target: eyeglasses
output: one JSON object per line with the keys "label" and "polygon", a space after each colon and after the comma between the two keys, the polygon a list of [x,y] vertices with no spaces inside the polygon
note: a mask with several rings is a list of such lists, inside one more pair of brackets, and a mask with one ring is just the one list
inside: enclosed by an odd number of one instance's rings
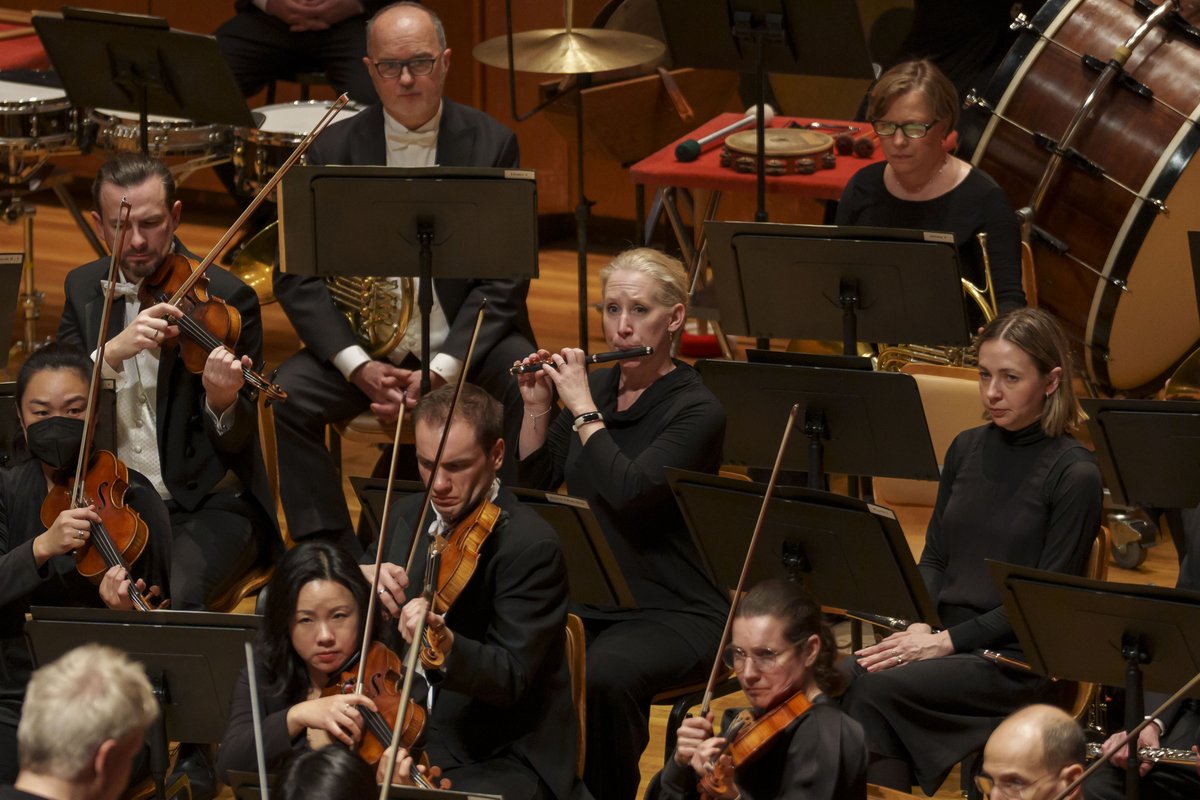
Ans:
{"label": "eyeglasses", "polygon": [[412,77],[419,77],[431,74],[435,64],[441,53],[436,56],[416,58],[407,60],[384,60],[371,62],[374,68],[381,78],[388,79],[399,78],[406,68]]}
{"label": "eyeglasses", "polygon": [[886,138],[894,136],[897,129],[901,130],[904,136],[909,139],[920,139],[925,137],[930,129],[940,121],[936,120],[929,123],[920,123],[914,122],[902,124],[884,120],[874,120],[871,124],[876,134],[881,137]]}
{"label": "eyeglasses", "polygon": [[755,668],[764,672],[776,669],[779,665],[779,657],[793,650],[798,645],[794,644],[780,651],[775,651],[768,648],[757,648],[749,653],[733,645],[727,645],[722,654],[725,665],[737,672],[742,671],[747,660],[751,661]]}
{"label": "eyeglasses", "polygon": [[993,797],[1015,798],[1017,800],[1025,800],[1024,793],[1037,784],[1059,773],[1051,772],[1031,782],[1026,783],[1019,779],[995,781],[989,776],[982,774],[976,775],[974,779],[976,785],[985,800],[989,800]]}

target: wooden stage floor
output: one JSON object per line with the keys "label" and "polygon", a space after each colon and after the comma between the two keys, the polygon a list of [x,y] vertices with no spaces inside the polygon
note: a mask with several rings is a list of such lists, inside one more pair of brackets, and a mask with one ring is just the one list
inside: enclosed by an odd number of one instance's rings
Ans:
{"label": "wooden stage floor", "polygon": [[[38,289],[46,294],[37,333],[44,338],[56,330],[62,307],[62,286],[66,271],[95,257],[67,213],[54,202],[41,202],[37,207],[34,241]],[[577,344],[576,255],[571,242],[544,248],[540,254],[540,278],[533,283],[529,299],[531,319],[540,344],[552,350]],[[1111,566],[1110,577],[1113,581],[1174,586],[1177,571],[1175,551],[1167,536],[1150,550],[1146,563],[1135,572]],[[230,210],[199,213],[185,207],[179,236],[192,251],[202,254],[213,246],[236,215]],[[264,307],[265,356],[269,366],[277,364],[297,347],[294,332],[278,304]],[[668,708],[655,707],[651,722],[651,742],[641,760],[643,785],[661,765],[664,732]],[[896,510],[915,555],[919,555],[929,511],[923,508],[901,508]],[[346,442],[342,453],[346,475],[368,474],[377,454],[372,446]],[[21,225],[0,223],[0,253],[23,250]],[[594,253],[589,255],[590,295],[592,302],[599,296],[597,272],[607,261],[606,255]],[[590,346],[602,345],[597,312],[589,311]],[[937,797],[959,797],[957,773],[953,773]],[[349,502],[356,513],[358,505],[346,481],[344,488]],[[721,707],[743,703],[739,694],[717,704]]]}

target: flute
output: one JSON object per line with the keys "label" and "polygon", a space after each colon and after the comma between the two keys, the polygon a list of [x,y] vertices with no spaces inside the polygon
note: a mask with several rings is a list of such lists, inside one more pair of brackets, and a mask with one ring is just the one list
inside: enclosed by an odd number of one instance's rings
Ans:
{"label": "flute", "polygon": [[[1197,757],[1191,750],[1164,748],[1139,748],[1138,753],[1139,760],[1159,764],[1194,767],[1197,761]],[[1088,760],[1103,756],[1101,745],[1096,743],[1089,743],[1086,748],[1086,753]]]}
{"label": "flute", "polygon": [[[586,364],[594,364],[623,359],[644,357],[653,354],[654,348],[649,346],[601,353],[586,356],[584,360]],[[514,366],[510,369],[510,374],[517,375],[539,371],[544,364],[557,369],[556,363],[549,361],[540,361],[531,363]]]}

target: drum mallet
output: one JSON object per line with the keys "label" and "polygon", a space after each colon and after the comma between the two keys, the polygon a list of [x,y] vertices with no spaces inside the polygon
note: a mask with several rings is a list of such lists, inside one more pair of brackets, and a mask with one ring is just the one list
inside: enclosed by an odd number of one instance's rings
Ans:
{"label": "drum mallet", "polygon": [[[727,136],[743,128],[754,125],[757,117],[756,108],[752,107],[747,110],[745,117],[729,125],[698,140],[690,139],[682,142],[675,148],[675,156],[678,161],[685,162],[694,161],[706,150],[717,144]],[[775,113],[771,105],[765,105],[764,110],[764,126],[770,126]]]}

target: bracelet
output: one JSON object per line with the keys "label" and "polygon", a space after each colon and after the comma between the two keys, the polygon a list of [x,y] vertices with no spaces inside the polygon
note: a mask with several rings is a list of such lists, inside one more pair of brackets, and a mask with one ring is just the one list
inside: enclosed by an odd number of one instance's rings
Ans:
{"label": "bracelet", "polygon": [[536,420],[550,413],[551,408],[547,408],[546,410],[538,414],[529,413],[528,416],[531,420]]}
{"label": "bracelet", "polygon": [[577,433],[581,427],[587,424],[594,422],[603,421],[603,415],[598,411],[591,411],[580,414],[575,418],[571,429]]}

